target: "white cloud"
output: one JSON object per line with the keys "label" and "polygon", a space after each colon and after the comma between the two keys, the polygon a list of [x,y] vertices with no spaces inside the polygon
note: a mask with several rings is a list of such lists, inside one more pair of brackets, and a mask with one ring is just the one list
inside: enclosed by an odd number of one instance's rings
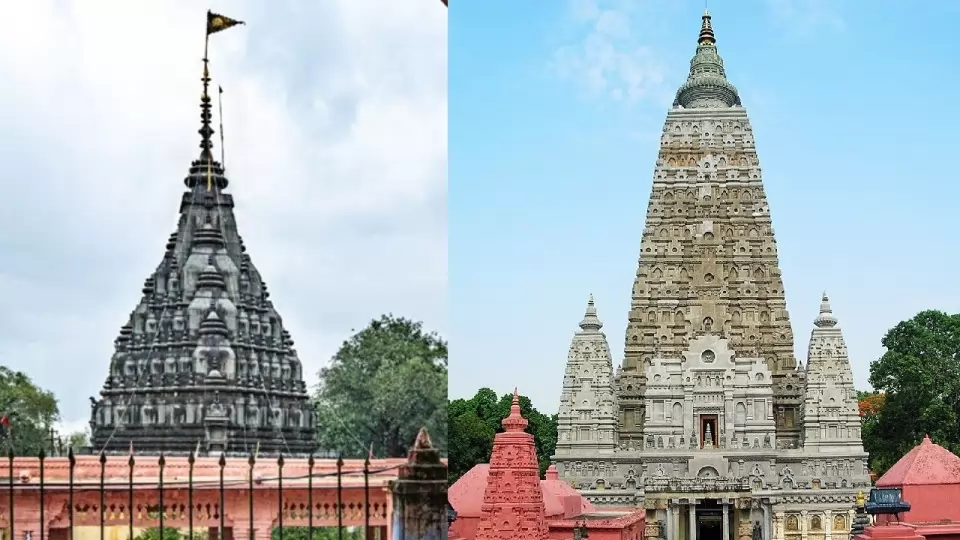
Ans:
{"label": "white cloud", "polygon": [[[315,2],[214,1],[213,10],[249,23],[210,38],[211,76],[225,89],[226,159],[241,233],[304,360],[309,382],[349,333],[386,311],[422,320],[432,329],[445,331],[446,236],[446,10],[435,0],[326,0]],[[0,363],[21,370],[58,395],[67,426],[88,418],[87,396],[97,394],[106,374],[114,337],[139,299],[143,281],[159,262],[168,235],[175,230],[178,204],[189,162],[198,155],[199,101],[205,6],[188,0],[145,3],[116,0],[33,0],[5,3],[0,21],[0,246]]]}
{"label": "white cloud", "polygon": [[572,4],[572,15],[575,21],[585,27],[585,36],[576,43],[563,46],[555,52],[552,65],[557,74],[578,84],[592,98],[611,98],[618,101],[634,102],[660,90],[665,80],[665,69],[657,55],[649,46],[644,45],[635,33],[632,17],[637,8],[628,2],[596,0],[575,0]]}

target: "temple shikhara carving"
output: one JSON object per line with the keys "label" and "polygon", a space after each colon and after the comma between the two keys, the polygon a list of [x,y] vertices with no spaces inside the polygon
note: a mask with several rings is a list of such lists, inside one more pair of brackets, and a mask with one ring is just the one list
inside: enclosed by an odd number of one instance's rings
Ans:
{"label": "temple shikhara carving", "polygon": [[91,442],[94,451],[183,452],[308,453],[316,447],[316,422],[294,343],[272,303],[265,283],[245,249],[236,225],[233,197],[225,191],[229,183],[222,164],[214,159],[212,150],[211,101],[207,91],[209,76],[205,67],[201,111],[201,154],[190,166],[179,210],[180,216],[176,232],[170,235],[159,266],[145,281],[141,299],[115,341],[115,350],[99,400],[91,398]]}
{"label": "temple shikhara carving", "polygon": [[561,397],[555,464],[561,476],[599,507],[645,506],[648,536],[676,539],[838,538],[849,534],[857,491],[869,489],[866,454],[862,448],[857,398],[843,336],[826,294],[820,300],[820,312],[813,324],[806,365],[797,363],[772,224],[749,118],[719,56],[710,15],[705,12],[687,81],[681,86],[664,125],[633,288],[622,365],[614,371],[610,350],[592,297],[570,347]]}

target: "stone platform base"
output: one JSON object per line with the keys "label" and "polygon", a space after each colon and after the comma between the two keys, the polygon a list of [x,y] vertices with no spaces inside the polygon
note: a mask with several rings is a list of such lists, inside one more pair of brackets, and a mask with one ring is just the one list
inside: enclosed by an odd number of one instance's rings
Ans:
{"label": "stone platform base", "polygon": [[907,526],[895,524],[890,525],[870,526],[865,529],[864,533],[854,536],[855,540],[925,540],[925,537],[918,534],[914,528]]}

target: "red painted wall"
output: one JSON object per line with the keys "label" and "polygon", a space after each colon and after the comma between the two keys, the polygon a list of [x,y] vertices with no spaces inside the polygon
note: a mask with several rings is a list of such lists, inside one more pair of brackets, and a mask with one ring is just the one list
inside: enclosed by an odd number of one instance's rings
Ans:
{"label": "red painted wall", "polygon": [[[902,496],[903,500],[911,504],[911,510],[901,516],[901,521],[912,524],[941,523],[951,523],[960,524],[960,484],[944,485],[904,486]],[[895,521],[894,516],[878,516],[877,523],[881,524]],[[949,540],[943,536],[936,536],[943,540]]]}

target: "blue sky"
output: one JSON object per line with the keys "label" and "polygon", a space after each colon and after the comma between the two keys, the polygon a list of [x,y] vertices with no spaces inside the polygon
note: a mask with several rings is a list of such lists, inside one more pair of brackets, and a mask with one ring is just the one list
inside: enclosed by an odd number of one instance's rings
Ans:
{"label": "blue sky", "polygon": [[[485,385],[505,394],[516,386],[544,413],[557,410],[567,348],[592,292],[617,364],[621,360],[624,329],[660,132],[675,89],[685,80],[704,8],[703,1],[487,0],[451,2],[449,25],[449,318],[451,397],[468,397]],[[710,3],[719,49],[753,124],[775,231],[799,360],[805,361],[807,341],[823,290],[828,292],[846,338],[857,384],[865,388],[870,363],[884,352],[879,340],[890,327],[926,308],[960,312],[960,250],[954,217],[960,198],[956,160],[960,45],[953,34],[960,6],[949,0],[927,2],[816,0],[744,0]]]}

